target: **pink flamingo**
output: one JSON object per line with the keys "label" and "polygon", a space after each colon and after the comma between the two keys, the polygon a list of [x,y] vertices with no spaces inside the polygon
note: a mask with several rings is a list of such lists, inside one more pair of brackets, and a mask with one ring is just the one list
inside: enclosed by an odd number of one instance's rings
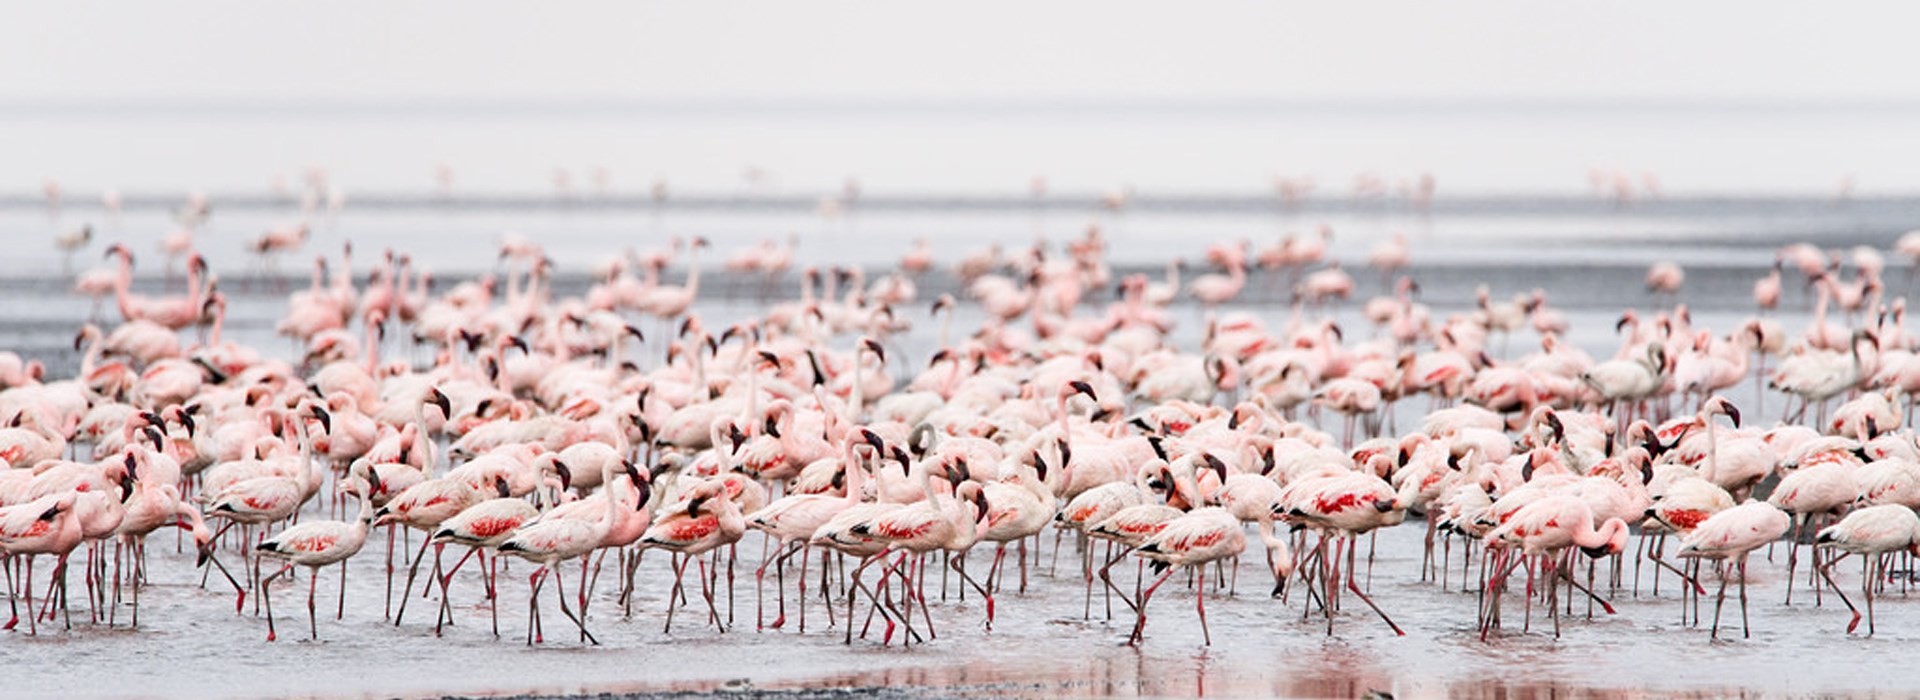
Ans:
{"label": "pink flamingo", "polygon": [[1782,263],[1777,260],[1768,275],[1754,282],[1752,295],[1756,305],[1762,310],[1772,310],[1777,308],[1782,290]]}
{"label": "pink flamingo", "polygon": [[1787,513],[1765,502],[1750,501],[1744,504],[1717,513],[1703,522],[1683,539],[1677,556],[1684,558],[1700,558],[1733,563],[1721,572],[1722,581],[1717,595],[1711,637],[1717,640],[1720,614],[1726,595],[1727,579],[1737,571],[1740,578],[1740,598],[1743,633],[1743,637],[1750,637],[1748,626],[1746,584],[1746,559],[1752,551],[1776,541],[1791,528],[1791,519]]}
{"label": "pink flamingo", "polygon": [[189,288],[187,297],[150,298],[129,293],[134,261],[132,252],[123,245],[117,244],[107,250],[107,256],[119,256],[120,262],[114,291],[121,314],[126,321],[143,320],[152,321],[175,331],[198,322],[201,317],[203,293],[199,282],[206,269],[205,262],[196,256],[189,260]]}
{"label": "pink flamingo", "polygon": [[642,547],[658,547],[674,552],[678,560],[675,568],[675,584],[670,592],[666,631],[670,633],[675,603],[683,591],[682,581],[687,562],[699,561],[702,593],[709,609],[709,620],[724,633],[725,629],[715,606],[713,585],[707,573],[707,562],[700,556],[736,542],[745,534],[746,521],[737,504],[728,496],[725,484],[716,480],[702,481],[684,494],[685,508],[663,515],[652,524],[640,541]]}
{"label": "pink flamingo", "polygon": [[1228,274],[1222,275],[1216,273],[1203,275],[1189,283],[1188,292],[1206,307],[1213,307],[1231,300],[1241,292],[1246,282],[1246,272],[1243,264],[1237,262],[1227,267]]}
{"label": "pink flamingo", "polygon": [[1670,298],[1678,294],[1685,280],[1685,274],[1681,267],[1674,263],[1666,261],[1662,261],[1654,264],[1650,267],[1646,275],[1646,287],[1649,292],[1656,295],[1664,295]]}
{"label": "pink flamingo", "polygon": [[[257,549],[264,554],[285,559],[287,565],[261,581],[261,596],[265,603],[269,624],[268,642],[277,638],[271,606],[270,588],[273,581],[293,569],[296,565],[310,568],[308,605],[311,639],[317,639],[317,625],[315,615],[315,598],[319,569],[338,563],[341,571],[339,605],[336,619],[343,619],[346,570],[345,560],[359,552],[365,544],[374,511],[366,487],[355,490],[360,502],[360,515],[351,522],[330,521],[308,522],[292,526],[258,545]],[[369,471],[372,486],[378,486],[377,473]]]}
{"label": "pink flamingo", "polygon": [[1245,550],[1246,540],[1239,520],[1223,508],[1212,507],[1199,509],[1166,522],[1157,533],[1147,538],[1135,551],[1142,557],[1149,560],[1160,575],[1141,595],[1137,608],[1137,619],[1128,644],[1137,645],[1142,639],[1147,619],[1147,606],[1153,594],[1178,569],[1190,569],[1196,573],[1196,608],[1206,644],[1210,646],[1210,637],[1204,607],[1206,564],[1238,556]]}
{"label": "pink flamingo", "polygon": [[[1523,505],[1484,538],[1489,547],[1504,550],[1517,547],[1524,557],[1501,568],[1488,582],[1493,592],[1483,612],[1482,637],[1498,618],[1498,591],[1513,568],[1527,559],[1537,559],[1546,569],[1546,576],[1562,579],[1601,604],[1609,615],[1615,612],[1611,604],[1578,583],[1568,572],[1570,562],[1557,561],[1562,553],[1575,545],[1595,557],[1618,553],[1624,549],[1628,531],[1626,523],[1618,518],[1608,519],[1596,530],[1592,509],[1582,498],[1568,495],[1548,495]],[[1555,636],[1560,635],[1557,599],[1558,582],[1549,582],[1547,602],[1555,622]]]}
{"label": "pink flamingo", "polygon": [[[57,600],[63,612],[67,611],[66,578],[68,556],[82,542],[82,526],[74,509],[76,493],[48,494],[28,503],[0,509],[0,547],[8,556],[25,555],[27,563],[24,598],[30,615],[30,632],[37,634],[37,621],[42,615],[33,610],[32,565],[34,558],[42,554],[54,555],[57,561],[45,598],[49,607]],[[3,629],[13,629],[19,620],[17,603],[21,596],[11,595],[16,604],[11,618]],[[72,623],[68,614],[66,625],[70,629]],[[50,611],[45,617],[52,619]]]}
{"label": "pink flamingo", "polygon": [[[587,630],[583,616],[576,616],[567,604],[563,580],[556,568],[560,562],[583,557],[599,547],[620,516],[618,500],[608,496],[600,518],[543,518],[523,526],[497,548],[499,552],[513,555],[541,565],[530,577],[528,645],[544,641],[539,620],[538,594],[546,576],[551,573],[556,582],[556,591],[563,613],[578,626],[581,640],[598,645],[598,640]],[[603,483],[615,479],[613,469],[603,468]],[[583,577],[577,584],[583,587],[588,583]]]}
{"label": "pink flamingo", "polygon": [[[867,475],[856,449],[862,444],[848,439],[840,471],[836,473],[838,485],[844,490],[844,495],[814,494],[788,495],[745,517],[748,526],[761,531],[778,541],[779,555],[761,566],[756,572],[756,589],[760,589],[767,566],[775,567],[779,591],[777,616],[771,627],[778,629],[786,622],[784,565],[797,549],[802,555],[802,567],[799,577],[801,607],[800,628],[804,633],[806,577],[810,549],[807,544],[823,525],[842,513],[859,504]],[[877,450],[883,447],[879,437],[870,431],[862,430],[865,440]]]}
{"label": "pink flamingo", "polygon": [[470,548],[469,553],[439,578],[442,602],[441,614],[436,622],[436,635],[441,634],[441,625],[451,617],[448,589],[451,580],[469,556],[478,556],[492,614],[494,635],[498,638],[497,591],[492,570],[487,567],[485,549],[496,549],[515,533],[517,529],[538,517],[541,512],[525,499],[511,496],[504,478],[495,480],[498,497],[474,504],[442,522],[430,538],[436,544],[461,544]]}
{"label": "pink flamingo", "polygon": [[1913,555],[1920,555],[1920,519],[1911,508],[1896,504],[1863,507],[1852,512],[1838,523],[1817,533],[1816,543],[1842,550],[1846,554],[1830,559],[1818,568],[1821,575],[1854,613],[1846,631],[1852,633],[1857,627],[1862,615],[1833,581],[1829,572],[1832,566],[1846,556],[1857,554],[1864,560],[1862,585],[1866,603],[1866,617],[1870,635],[1874,634],[1873,604],[1874,590],[1885,578],[1886,554],[1903,550]]}

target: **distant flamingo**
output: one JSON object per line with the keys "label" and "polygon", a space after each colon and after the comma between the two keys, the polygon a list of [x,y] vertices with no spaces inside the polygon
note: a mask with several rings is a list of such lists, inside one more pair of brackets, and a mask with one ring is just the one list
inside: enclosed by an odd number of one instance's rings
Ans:
{"label": "distant flamingo", "polygon": [[1189,285],[1189,293],[1204,305],[1211,307],[1227,302],[1239,295],[1246,283],[1246,272],[1243,264],[1236,263],[1228,267],[1228,275],[1210,274],[1204,275],[1192,281]]}
{"label": "distant flamingo", "polygon": [[1678,294],[1685,281],[1685,273],[1676,263],[1663,261],[1654,264],[1649,269],[1646,276],[1646,286],[1649,292],[1658,296],[1665,296],[1671,299]]}
{"label": "distant flamingo", "polygon": [[1768,275],[1756,281],[1753,286],[1753,298],[1757,306],[1763,310],[1772,310],[1777,308],[1782,290],[1782,282],[1781,278],[1782,264],[1777,261]]}

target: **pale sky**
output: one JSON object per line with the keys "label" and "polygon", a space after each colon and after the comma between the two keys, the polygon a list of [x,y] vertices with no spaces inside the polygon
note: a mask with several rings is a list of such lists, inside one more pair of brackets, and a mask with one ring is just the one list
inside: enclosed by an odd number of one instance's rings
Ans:
{"label": "pale sky", "polygon": [[936,5],[904,2],[341,2],[267,3],[245,2],[78,2],[14,4],[0,12],[0,101],[16,104],[51,98],[77,100],[231,98],[369,99],[398,96],[521,99],[549,96],[594,99],[845,97],[892,100],[994,98],[1292,99],[1437,97],[1920,101],[1920,82],[1912,35],[1920,10],[1914,3],[1344,1],[1312,3],[967,2]]}
{"label": "pale sky", "polygon": [[1403,0],[1364,2],[789,2],[279,2],[191,0],[184,2],[66,2],[5,5],[0,24],[0,191],[32,191],[51,179],[86,188],[252,190],[319,166],[356,191],[422,189],[442,164],[471,190],[545,191],[564,173],[610,172],[615,186],[634,190],[663,177],[683,191],[736,191],[746,170],[765,171],[783,191],[830,192],[855,175],[872,191],[1020,192],[1039,173],[1061,190],[1266,192],[1277,175],[1314,177],[1326,192],[1344,192],[1359,174],[1397,180],[1435,173],[1444,192],[1583,192],[1596,169],[1684,192],[1920,192],[1920,63],[1912,36],[1920,4],[1633,0],[1608,2]]}

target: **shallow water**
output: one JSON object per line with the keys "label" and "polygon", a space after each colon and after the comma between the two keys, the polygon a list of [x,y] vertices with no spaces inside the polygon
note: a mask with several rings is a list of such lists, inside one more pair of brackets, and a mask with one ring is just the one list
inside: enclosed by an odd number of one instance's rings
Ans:
{"label": "shallow water", "polygon": [[[1422,527],[1416,522],[1380,533],[1370,592],[1409,634],[1397,638],[1351,598],[1330,637],[1321,617],[1302,621],[1303,596],[1272,601],[1253,561],[1241,564],[1238,595],[1211,594],[1207,602],[1214,644],[1203,647],[1190,591],[1176,577],[1153,602],[1146,642],[1137,649],[1122,644],[1132,621],[1118,600],[1110,622],[1101,599],[1088,620],[1071,540],[1055,574],[1037,573],[1028,594],[1002,593],[992,633],[980,629],[983,607],[972,595],[932,606],[938,639],[908,648],[867,639],[846,646],[817,600],[808,613],[809,631],[753,632],[752,571],[761,543],[751,534],[739,553],[733,630],[721,636],[691,612],[678,617],[673,635],[660,631],[669,579],[664,555],[646,557],[632,621],[623,620],[603,579],[588,621],[603,645],[583,649],[548,596],[544,647],[523,645],[527,564],[515,563],[501,576],[501,638],[491,635],[478,578],[463,569],[452,590],[457,622],[442,639],[431,633],[432,600],[414,599],[399,629],[382,619],[384,538],[350,562],[346,619],[330,619],[339,574],[331,569],[320,577],[320,642],[304,641],[300,583],[274,589],[282,641],[271,645],[251,606],[238,617],[218,575],[205,591],[171,534],[156,537],[139,630],[101,625],[0,635],[0,658],[22,673],[0,689],[8,697],[374,698],[454,695],[720,693],[750,689],[861,688],[871,695],[1355,697],[1377,689],[1401,697],[1600,697],[1848,694],[1899,696],[1920,687],[1920,671],[1904,664],[1920,631],[1920,607],[1894,594],[1880,604],[1877,636],[1845,635],[1845,608],[1800,598],[1784,607],[1784,558],[1756,556],[1751,568],[1753,639],[1733,637],[1712,644],[1705,629],[1683,625],[1673,576],[1652,596],[1652,572],[1642,572],[1639,595],[1617,593],[1619,615],[1569,616],[1557,641],[1537,609],[1531,632],[1521,632],[1513,596],[1506,631],[1483,643],[1474,632],[1474,595],[1460,592],[1459,549],[1455,548],[1450,589],[1419,581]],[[1106,226],[1117,266],[1156,272],[1165,255],[1202,256],[1195,242],[1245,236],[1262,243],[1325,218],[1336,222],[1335,254],[1350,262],[1366,297],[1381,283],[1357,266],[1371,242],[1398,229],[1412,233],[1417,275],[1437,315],[1470,308],[1474,285],[1489,284],[1500,297],[1544,285],[1575,322],[1572,340],[1599,357],[1613,354],[1613,321],[1622,307],[1653,304],[1639,287],[1646,263],[1669,256],[1687,265],[1696,324],[1725,332],[1750,314],[1746,293],[1781,242],[1805,237],[1835,248],[1862,242],[1883,246],[1916,219],[1912,202],[1814,207],[1760,216],[1731,205],[1686,215],[1640,211],[1373,213],[1286,217],[1246,214],[955,213],[889,212],[827,222],[799,212],[353,211],[320,228],[306,253],[332,252],[345,236],[359,244],[361,268],[377,248],[392,246],[455,278],[493,268],[492,237],[505,228],[541,235],[560,269],[559,293],[579,293],[586,265],[623,246],[656,247],[666,233],[710,236],[720,257],[743,244],[798,231],[802,263],[886,265],[924,234],[949,258],[994,240],[1023,246],[1042,234],[1060,241],[1094,220]],[[34,269],[0,279],[0,339],[59,370],[77,364],[68,344],[90,304],[66,295],[50,242],[44,254],[27,251]],[[235,299],[229,332],[270,351],[292,352],[270,329],[283,304],[240,252],[240,244],[280,212],[244,210],[222,214],[201,241]],[[716,276],[699,310],[717,325],[757,310],[761,282]],[[143,256],[141,288],[165,289],[152,242],[164,228],[158,213],[134,211],[103,239],[127,238]],[[1279,285],[1256,275],[1240,305],[1278,328],[1290,314]],[[18,208],[0,211],[0,228],[36,238],[76,220]],[[897,340],[909,368],[931,351],[931,326],[918,306],[915,333]],[[1203,310],[1181,305],[1176,340],[1191,348],[1202,326]],[[1791,284],[1781,320],[1793,328],[1806,319],[1803,295]],[[1368,332],[1351,304],[1337,313],[1353,339]],[[1748,419],[1766,422],[1783,404],[1775,395]],[[922,300],[951,284],[938,275],[922,282]],[[1535,343],[1524,332],[1502,354],[1516,357]],[[1838,567],[1842,586],[1858,591],[1858,569]],[[1409,401],[1398,417],[1404,427],[1425,404]],[[425,357],[393,337],[386,351]],[[1750,384],[1732,395],[1745,409],[1753,404]],[[954,327],[967,328],[978,316],[963,311]],[[1889,284],[1903,291],[1898,261]]]}
{"label": "shallow water", "polygon": [[[20,669],[108,666],[112,673],[35,673],[6,692],[18,697],[429,697],[446,695],[634,693],[844,687],[1025,697],[1094,696],[1354,697],[1374,689],[1404,697],[1599,697],[1907,693],[1920,678],[1904,662],[1920,632],[1920,606],[1894,593],[1877,604],[1877,635],[1846,635],[1848,613],[1828,592],[1819,606],[1802,586],[1792,607],[1784,606],[1784,546],[1771,563],[1763,550],[1750,565],[1752,639],[1741,639],[1735,601],[1726,609],[1722,641],[1710,642],[1705,627],[1683,626],[1675,576],[1667,574],[1654,597],[1651,572],[1642,573],[1640,594],[1613,593],[1618,613],[1585,618],[1586,605],[1576,603],[1557,640],[1543,611],[1535,607],[1531,631],[1522,631],[1518,594],[1508,597],[1507,628],[1483,643],[1474,630],[1474,594],[1461,592],[1460,549],[1455,547],[1448,587],[1419,580],[1422,529],[1416,522],[1381,533],[1370,591],[1408,635],[1398,638],[1350,596],[1329,637],[1324,617],[1303,618],[1303,593],[1295,589],[1286,603],[1269,598],[1256,562],[1243,562],[1237,596],[1213,591],[1207,601],[1213,646],[1203,646],[1189,591],[1177,576],[1152,600],[1146,641],[1138,648],[1123,645],[1133,619],[1119,600],[1109,622],[1098,590],[1088,620],[1071,539],[1054,576],[1042,562],[1027,594],[1001,592],[993,631],[981,630],[984,607],[973,593],[932,605],[937,640],[905,648],[866,638],[847,646],[815,596],[804,635],[796,632],[797,610],[784,631],[755,632],[752,566],[759,549],[757,536],[743,541],[730,633],[703,626],[699,598],[677,615],[673,635],[660,629],[670,575],[658,552],[645,558],[632,621],[622,619],[608,580],[598,587],[588,624],[602,646],[584,647],[555,606],[551,584],[544,596],[546,641],[540,648],[523,645],[527,564],[515,561],[501,574],[501,638],[492,637],[480,582],[464,569],[452,587],[457,624],[436,639],[430,625],[434,600],[415,599],[399,629],[382,620],[384,543],[373,543],[351,563],[346,618],[333,620],[338,574],[329,569],[319,579],[319,642],[306,641],[301,606],[304,583],[274,587],[281,642],[267,644],[265,619],[232,612],[233,596],[216,574],[206,591],[195,586],[190,560],[157,537],[151,546],[153,584],[143,592],[141,628],[107,627],[77,622],[72,632],[43,627],[38,637],[12,632],[5,641],[8,661]],[[1834,574],[1858,604],[1858,570],[1843,562]],[[1133,566],[1115,567],[1117,581],[1130,588]],[[1710,621],[1714,578],[1701,609]],[[579,570],[565,569],[569,591]]]}

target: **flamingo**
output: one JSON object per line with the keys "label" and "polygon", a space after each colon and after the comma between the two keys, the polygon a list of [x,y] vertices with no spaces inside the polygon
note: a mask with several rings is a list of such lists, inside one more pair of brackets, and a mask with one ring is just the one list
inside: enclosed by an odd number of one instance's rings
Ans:
{"label": "flamingo", "polygon": [[172,330],[178,330],[194,324],[201,318],[203,291],[200,286],[200,280],[206,269],[205,261],[195,256],[189,260],[189,289],[186,297],[152,298],[129,293],[134,260],[133,253],[123,245],[117,244],[108,248],[107,257],[119,256],[120,262],[114,291],[120,312],[126,321],[144,320],[153,322]]}
{"label": "flamingo", "polygon": [[705,560],[700,556],[739,541],[746,530],[746,520],[722,481],[708,479],[683,493],[684,508],[658,518],[640,539],[642,547],[657,547],[675,552],[679,559],[675,572],[675,584],[669,595],[669,607],[665,631],[670,632],[675,600],[680,596],[686,564],[698,560],[702,593],[709,609],[709,620],[724,633],[725,627],[718,614]]}
{"label": "flamingo", "polygon": [[1874,633],[1873,604],[1873,591],[1882,581],[1886,565],[1885,554],[1905,550],[1912,555],[1920,555],[1920,517],[1904,505],[1888,504],[1861,508],[1850,513],[1839,522],[1820,531],[1816,537],[1816,544],[1841,549],[1846,554],[1830,559],[1818,568],[1821,575],[1852,611],[1853,616],[1847,628],[1848,633],[1854,632],[1861,619],[1860,612],[1833,581],[1830,572],[1831,566],[1846,556],[1858,554],[1864,559],[1862,582],[1869,636]]}
{"label": "flamingo", "polygon": [[261,581],[261,595],[267,611],[269,628],[268,642],[276,639],[270,592],[272,582],[298,565],[310,568],[308,605],[311,639],[317,640],[317,624],[315,618],[315,591],[320,568],[339,563],[341,572],[339,604],[337,619],[343,619],[346,570],[345,561],[360,551],[365,543],[374,514],[369,491],[378,488],[378,473],[369,471],[368,486],[356,486],[355,494],[360,502],[359,516],[351,522],[327,521],[302,523],[288,528],[276,536],[260,543],[256,548],[263,554],[287,560],[285,566]]}
{"label": "flamingo", "polygon": [[1188,292],[1197,300],[1207,307],[1213,307],[1231,300],[1240,294],[1246,283],[1246,272],[1243,263],[1236,262],[1227,267],[1228,275],[1212,274],[1202,275],[1189,283]]}
{"label": "flamingo", "polygon": [[[1485,535],[1488,546],[1503,549],[1518,548],[1525,557],[1538,558],[1543,562],[1548,577],[1558,577],[1600,603],[1609,615],[1615,613],[1612,605],[1576,582],[1567,570],[1568,566],[1556,560],[1571,547],[1578,547],[1591,556],[1598,557],[1618,553],[1624,549],[1628,531],[1626,523],[1618,518],[1609,518],[1597,529],[1594,525],[1594,513],[1585,501],[1576,496],[1549,495],[1526,504],[1508,516],[1506,522]],[[1497,615],[1498,592],[1489,597],[1482,629],[1483,638]],[[1555,636],[1559,637],[1559,616],[1554,594],[1558,587],[1557,582],[1549,582],[1547,603],[1555,623]],[[1521,560],[1508,564],[1489,580],[1494,589],[1504,585],[1505,578]]]}
{"label": "flamingo", "polygon": [[1209,507],[1196,510],[1166,522],[1157,533],[1145,539],[1135,551],[1142,557],[1150,561],[1159,576],[1141,595],[1137,608],[1137,619],[1128,643],[1135,646],[1142,641],[1147,619],[1147,606],[1154,592],[1177,570],[1190,569],[1196,573],[1196,609],[1207,646],[1211,644],[1204,606],[1206,564],[1237,556],[1245,549],[1246,539],[1238,519],[1223,508]]}
{"label": "flamingo", "polygon": [[1756,281],[1753,286],[1752,296],[1757,306],[1764,311],[1777,308],[1782,289],[1782,263],[1777,260],[1768,275]]}
{"label": "flamingo", "polygon": [[1375,244],[1369,254],[1369,266],[1381,271],[1383,283],[1392,279],[1393,275],[1409,264],[1411,256],[1407,238],[1404,233],[1395,233],[1390,237]]}
{"label": "flamingo", "polygon": [[[30,616],[30,632],[37,635],[37,622],[41,615],[33,610],[32,585],[32,561],[40,554],[50,554],[56,557],[56,567],[51,577],[47,597],[49,605],[57,599],[62,612],[67,612],[66,578],[68,557],[83,540],[83,528],[75,511],[76,493],[68,492],[43,496],[33,501],[0,509],[0,547],[8,556],[23,555],[27,558],[26,593],[24,597]],[[17,605],[4,629],[13,629],[19,618]],[[71,621],[69,613],[65,625],[71,629]]]}
{"label": "flamingo", "polygon": [[[583,614],[577,617],[567,605],[563,579],[556,568],[560,562],[585,556],[599,547],[619,517],[617,500],[609,497],[600,518],[542,518],[519,528],[497,548],[499,552],[512,555],[541,565],[530,577],[529,612],[527,639],[529,645],[545,641],[539,623],[538,595],[546,576],[551,573],[556,583],[556,591],[563,614],[576,623],[582,641],[598,645],[598,640],[587,630]],[[605,464],[602,469],[603,484],[615,480],[615,467]],[[587,583],[584,578],[577,584],[583,588]]]}
{"label": "flamingo", "polygon": [[[803,633],[805,620],[805,588],[808,552],[812,549],[806,546],[822,526],[858,504],[865,484],[866,470],[861,464],[856,448],[861,444],[848,439],[845,454],[835,480],[844,491],[844,495],[806,494],[786,496],[746,516],[747,525],[777,540],[780,554],[756,569],[756,590],[761,588],[767,566],[775,567],[779,589],[778,614],[771,627],[778,629],[786,623],[784,564],[792,555],[796,546],[802,554],[802,568],[799,575],[801,608],[800,625]],[[877,450],[885,444],[871,430],[862,430],[864,439]],[[756,626],[765,628],[763,612]]]}
{"label": "flamingo", "polygon": [[1757,501],[1748,502],[1714,514],[1683,538],[1677,556],[1684,558],[1703,558],[1732,564],[1721,570],[1721,584],[1717,595],[1711,638],[1717,640],[1721,608],[1725,600],[1727,579],[1736,573],[1740,578],[1740,599],[1743,637],[1750,637],[1747,619],[1746,559],[1753,550],[1777,541],[1791,526],[1791,519],[1787,513],[1768,503]]}
{"label": "flamingo", "polygon": [[[498,637],[497,594],[491,573],[488,569],[483,549],[497,549],[523,525],[539,517],[540,510],[523,498],[511,497],[505,478],[495,480],[498,497],[479,502],[442,521],[429,539],[435,544],[461,544],[470,548],[470,555],[480,555],[483,575],[487,580],[487,595],[493,614],[494,635]],[[451,579],[465,561],[465,556],[440,578],[443,614],[436,623],[436,635],[440,634],[440,625],[448,616],[448,590]]]}
{"label": "flamingo", "polygon": [[699,264],[699,250],[710,245],[703,236],[694,239],[689,248],[689,272],[684,286],[655,286],[644,300],[642,308],[658,317],[671,321],[676,320],[686,313],[698,296],[701,271]]}
{"label": "flamingo", "polygon": [[1656,295],[1664,295],[1670,298],[1678,294],[1685,280],[1685,274],[1680,266],[1672,262],[1662,261],[1654,264],[1650,267],[1646,275],[1646,287],[1649,292]]}

